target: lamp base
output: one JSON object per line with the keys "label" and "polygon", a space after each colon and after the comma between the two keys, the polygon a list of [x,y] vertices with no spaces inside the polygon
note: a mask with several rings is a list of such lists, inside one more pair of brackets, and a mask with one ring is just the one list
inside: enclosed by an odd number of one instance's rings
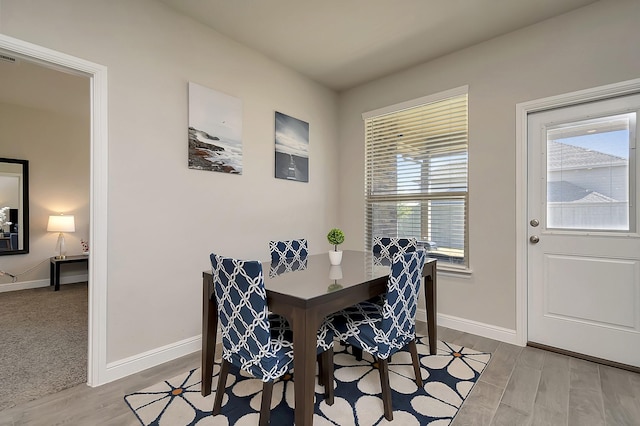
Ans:
{"label": "lamp base", "polygon": [[64,259],[66,259],[66,251],[67,253],[64,234],[60,232],[58,237],[57,246],[58,254],[55,258],[59,260]]}

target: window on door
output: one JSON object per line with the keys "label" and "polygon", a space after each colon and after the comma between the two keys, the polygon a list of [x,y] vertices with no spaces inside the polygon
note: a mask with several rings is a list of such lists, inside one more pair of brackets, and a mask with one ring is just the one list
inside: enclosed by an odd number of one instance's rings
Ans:
{"label": "window on door", "polygon": [[614,231],[631,232],[635,226],[630,210],[635,204],[631,199],[635,191],[630,191],[630,182],[634,183],[636,179],[631,179],[630,154],[635,147],[634,141],[636,112],[633,112],[561,124],[547,128],[547,228],[553,229]]}
{"label": "window on door", "polygon": [[467,268],[469,264],[467,234],[468,176],[468,107],[467,86],[363,114],[366,140],[365,219],[366,237],[366,248],[370,250],[374,236],[404,237],[415,237],[421,246],[428,250],[430,256],[438,258],[443,263]]}

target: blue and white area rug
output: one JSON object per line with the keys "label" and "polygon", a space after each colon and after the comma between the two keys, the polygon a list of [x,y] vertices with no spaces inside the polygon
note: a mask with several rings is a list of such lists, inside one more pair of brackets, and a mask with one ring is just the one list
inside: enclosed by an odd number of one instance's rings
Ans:
{"label": "blue and white area rug", "polygon": [[[436,355],[429,355],[428,338],[420,337],[418,347],[424,385],[420,388],[415,384],[411,358],[408,351],[394,354],[389,365],[390,383],[392,390],[394,424],[409,425],[449,425],[489,361],[491,355],[440,341]],[[175,426],[190,425],[258,425],[261,397],[262,383],[231,367],[221,413],[215,417],[211,415],[220,364],[216,361],[212,386],[212,394],[205,398],[200,395],[201,369],[193,370],[140,391],[125,396],[125,401],[143,425]],[[379,375],[372,358],[365,353],[360,362],[336,342],[335,365],[335,404],[329,407],[324,401],[323,387],[316,385],[314,425],[357,425],[362,426],[389,424],[384,417]],[[287,375],[274,384],[271,406],[271,425],[294,425],[294,375]]]}

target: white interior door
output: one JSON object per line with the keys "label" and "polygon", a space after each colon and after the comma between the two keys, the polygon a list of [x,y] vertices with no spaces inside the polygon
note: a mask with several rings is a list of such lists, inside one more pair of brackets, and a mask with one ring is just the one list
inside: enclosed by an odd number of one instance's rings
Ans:
{"label": "white interior door", "polygon": [[529,232],[528,261],[528,341],[634,366],[640,366],[640,241],[637,203],[640,199],[635,169],[638,163],[636,122],[640,105],[640,95],[627,96],[534,113],[528,116],[528,228]]}

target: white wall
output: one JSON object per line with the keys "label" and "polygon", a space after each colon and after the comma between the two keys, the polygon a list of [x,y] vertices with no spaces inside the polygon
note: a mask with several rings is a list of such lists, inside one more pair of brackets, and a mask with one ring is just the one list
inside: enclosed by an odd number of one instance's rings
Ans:
{"label": "white wall", "polygon": [[638,49],[640,2],[633,0],[605,0],[572,12],[543,22],[342,93],[340,97],[340,223],[349,237],[344,248],[361,249],[364,245],[364,134],[361,113],[468,84],[469,88],[469,186],[470,196],[469,207],[470,265],[473,271],[469,279],[440,274],[438,284],[438,310],[440,314],[514,331],[516,325],[515,272],[516,232],[515,107],[517,103],[640,77],[640,54]]}
{"label": "white wall", "polygon": [[[49,257],[54,256],[58,234],[46,231],[49,214],[66,213],[75,215],[76,232],[64,234],[69,255],[78,255],[82,252],[80,240],[89,238],[89,133],[90,125],[88,112],[89,104],[89,93],[87,80],[85,116],[74,116],[11,104],[0,103],[0,157],[29,160],[29,215],[30,245],[28,254],[0,256],[0,269],[13,274],[20,274],[17,282],[49,285]],[[61,276],[86,276],[86,270],[69,264],[61,272]],[[14,288],[9,277],[5,276],[0,280],[0,290]]]}
{"label": "white wall", "polygon": [[[213,251],[237,257],[267,259],[269,239],[307,237],[313,254],[327,250],[326,231],[337,224],[337,194],[337,97],[333,92],[187,18],[178,15],[162,4],[149,0],[36,1],[2,0],[0,7],[0,33],[104,65],[108,68],[109,126],[109,201],[107,362],[115,362],[201,334],[201,273],[210,267],[208,255]],[[240,176],[187,169],[187,83],[191,81],[234,96],[243,100],[243,146],[244,174]],[[274,114],[276,110],[310,123],[310,171],[309,184],[274,179]]]}

